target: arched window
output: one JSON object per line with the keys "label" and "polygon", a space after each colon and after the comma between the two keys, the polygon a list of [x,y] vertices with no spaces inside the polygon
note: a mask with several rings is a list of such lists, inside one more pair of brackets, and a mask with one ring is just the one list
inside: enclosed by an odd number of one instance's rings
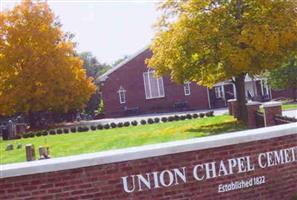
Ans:
{"label": "arched window", "polygon": [[120,104],[122,104],[126,103],[126,91],[121,85],[120,88],[118,91],[119,96],[119,100]]}

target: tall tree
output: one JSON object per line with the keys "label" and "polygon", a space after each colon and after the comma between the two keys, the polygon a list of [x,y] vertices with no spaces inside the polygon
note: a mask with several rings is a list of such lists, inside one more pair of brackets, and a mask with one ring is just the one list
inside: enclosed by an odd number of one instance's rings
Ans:
{"label": "tall tree", "polygon": [[127,60],[129,56],[126,55],[124,56],[123,57],[118,59],[113,62],[112,66],[114,67],[126,60]]}
{"label": "tall tree", "polygon": [[[91,77],[95,79],[106,72],[108,70],[112,67],[111,66],[105,63],[100,63],[94,55],[90,52],[83,52],[79,54],[80,57],[83,61],[83,66],[86,70],[87,74],[87,76]],[[98,110],[101,99],[100,98],[100,94],[98,90],[91,96],[91,97],[87,104],[86,108],[85,106],[85,111],[89,114],[94,114],[96,110]]]}
{"label": "tall tree", "polygon": [[217,82],[233,78],[236,86],[237,96],[240,111],[239,120],[245,120],[246,114],[244,84],[244,78],[247,73],[251,75],[259,74],[267,69],[273,69],[279,67],[283,60],[291,54],[295,53],[297,45],[297,15],[296,11],[297,5],[297,0],[196,0],[180,1],[168,0],[161,4],[160,8],[163,13],[157,26],[159,28],[151,47],[153,54],[152,58],[148,60],[148,65],[155,69],[158,75],[169,73],[174,80],[181,83],[185,80],[194,81],[199,84],[211,87]]}
{"label": "tall tree", "polygon": [[59,24],[47,3],[38,2],[34,3],[30,0],[21,1],[23,2],[12,9],[1,12],[0,17],[0,115],[12,115],[16,113],[23,113],[27,114],[33,123],[35,119],[36,113],[45,112],[57,112],[61,113],[83,108],[95,90],[95,86],[92,82],[92,79],[86,77],[86,73],[82,66],[82,62],[80,58],[75,56],[73,43],[69,34],[63,33]]}
{"label": "tall tree", "polygon": [[105,63],[100,63],[96,57],[90,52],[83,52],[79,54],[79,56],[83,61],[83,66],[86,70],[88,76],[92,77],[95,79],[99,76],[101,75],[111,68],[111,66]]}
{"label": "tall tree", "polygon": [[267,77],[269,85],[274,89],[291,89],[292,91],[293,100],[296,102],[297,94],[296,95],[297,89],[297,59],[295,56],[294,58],[290,58],[289,61],[284,64],[280,67],[270,71],[266,72],[265,75]]}

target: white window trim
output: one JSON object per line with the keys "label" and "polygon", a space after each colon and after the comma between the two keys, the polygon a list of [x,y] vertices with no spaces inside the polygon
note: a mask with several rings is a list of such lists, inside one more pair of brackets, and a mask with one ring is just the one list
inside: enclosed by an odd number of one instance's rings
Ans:
{"label": "white window trim", "polygon": [[[122,88],[121,87],[118,91],[119,98],[120,104],[125,104],[126,102],[126,90],[125,90]],[[123,100],[121,94],[121,93],[123,93]]]}
{"label": "white window trim", "polygon": [[192,83],[189,82],[185,82],[184,85],[184,95],[187,96],[191,95],[191,88],[190,84]]}
{"label": "white window trim", "polygon": [[[152,91],[150,79],[150,74],[153,74],[154,71],[152,70],[148,70],[150,71],[143,72],[143,79],[144,83],[145,95],[146,99],[151,99],[164,98],[165,96],[165,90],[164,86],[163,77],[162,77],[157,78],[159,79],[153,78],[156,79],[157,83],[157,87],[159,95],[160,96],[152,97]],[[145,80],[146,73],[148,75],[147,77],[148,83],[148,87],[149,91],[146,90],[147,86]],[[160,95],[161,93],[160,80],[163,86],[163,95]]]}
{"label": "white window trim", "polygon": [[222,92],[222,87],[220,86],[216,86],[215,89],[215,94],[216,98],[222,98],[223,97],[222,94],[223,90]]}

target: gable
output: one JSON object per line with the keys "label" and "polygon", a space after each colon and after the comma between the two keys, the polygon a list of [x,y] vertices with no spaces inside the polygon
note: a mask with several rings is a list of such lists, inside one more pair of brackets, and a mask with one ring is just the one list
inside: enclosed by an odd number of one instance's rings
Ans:
{"label": "gable", "polygon": [[119,69],[125,66],[135,59],[139,56],[141,56],[143,54],[147,53],[147,51],[150,51],[149,46],[146,46],[146,47],[134,54],[134,55],[123,61],[117,65],[113,67],[105,73],[97,78],[96,81],[97,83],[105,81],[111,74],[115,72]]}

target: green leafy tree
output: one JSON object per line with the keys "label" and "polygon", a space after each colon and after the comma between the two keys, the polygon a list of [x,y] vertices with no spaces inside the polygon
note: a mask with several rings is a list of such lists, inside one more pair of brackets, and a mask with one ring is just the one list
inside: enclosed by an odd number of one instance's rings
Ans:
{"label": "green leafy tree", "polygon": [[[83,66],[86,70],[87,76],[92,77],[95,81],[96,79],[96,78],[103,74],[108,70],[112,67],[111,66],[107,64],[103,63],[100,63],[94,55],[90,52],[83,52],[79,54],[80,57],[83,61]],[[98,88],[97,89],[97,90],[91,97],[85,109],[86,113],[90,114],[94,114],[94,113],[98,108],[101,100]]]}
{"label": "green leafy tree", "polygon": [[265,70],[279,67],[284,60],[291,54],[296,52],[297,44],[297,15],[296,11],[297,5],[297,0],[196,0],[180,1],[168,0],[163,3],[159,7],[163,14],[160,19],[157,25],[157,33],[151,46],[153,55],[148,61],[148,65],[156,70],[157,75],[166,74],[170,74],[173,80],[181,83],[185,80],[197,82],[199,84],[211,87],[217,82],[234,78],[239,106],[239,120],[246,120],[246,100],[244,86],[244,79],[246,74],[254,75],[259,74]]}
{"label": "green leafy tree", "polygon": [[267,77],[269,85],[274,89],[291,89],[292,91],[292,95],[295,102],[296,102],[297,80],[297,59],[295,56],[294,58],[290,58],[289,61],[284,64],[280,67],[265,73],[266,78]]}
{"label": "green leafy tree", "polygon": [[128,57],[126,54],[124,57],[120,58],[113,62],[112,66],[114,66],[112,67],[116,66],[127,59],[128,59]]}
{"label": "green leafy tree", "polygon": [[99,76],[101,75],[111,68],[111,66],[105,63],[102,63],[98,62],[97,58],[90,52],[83,52],[79,54],[79,56],[83,61],[83,66],[86,70],[87,74],[89,77],[93,77],[95,79]]}

